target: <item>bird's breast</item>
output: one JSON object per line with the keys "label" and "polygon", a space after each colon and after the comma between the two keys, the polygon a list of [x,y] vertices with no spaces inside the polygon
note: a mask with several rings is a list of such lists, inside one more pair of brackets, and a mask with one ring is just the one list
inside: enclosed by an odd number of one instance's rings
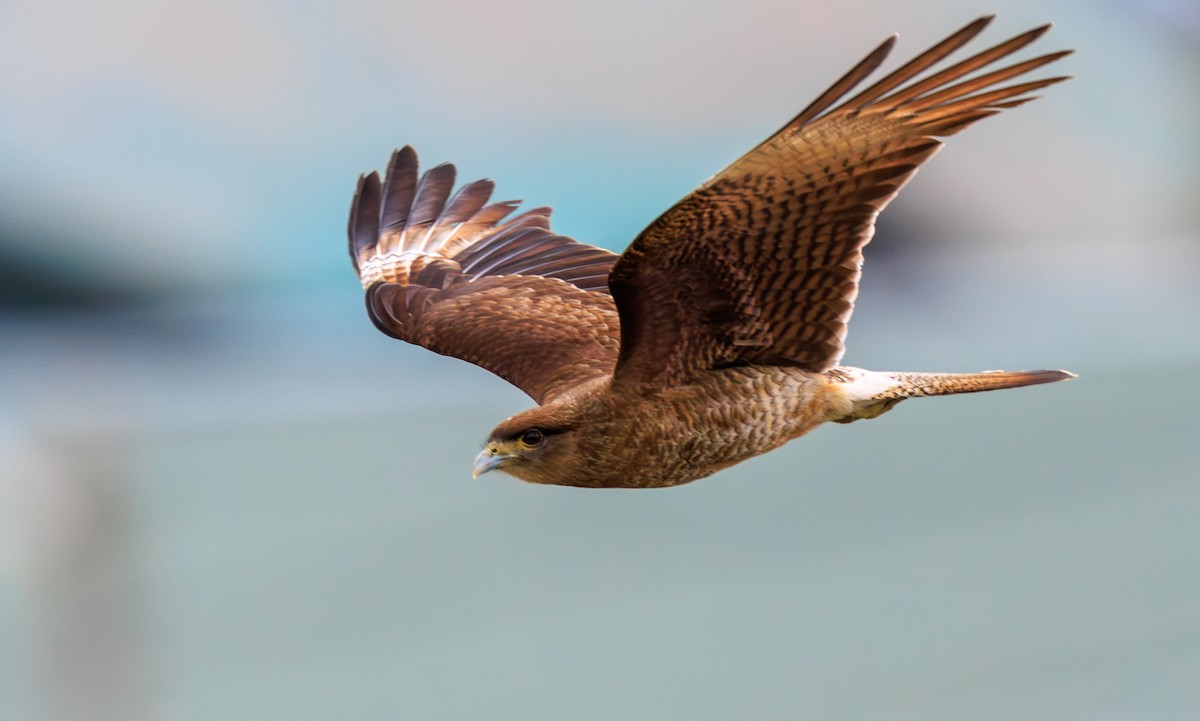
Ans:
{"label": "bird's breast", "polygon": [[677,485],[701,478],[741,461],[777,447],[827,419],[823,392],[824,383],[819,375],[793,368],[749,366],[704,372],[688,384],[622,398],[617,393],[613,410],[613,429],[620,437],[612,438],[613,478],[621,485],[649,487]]}

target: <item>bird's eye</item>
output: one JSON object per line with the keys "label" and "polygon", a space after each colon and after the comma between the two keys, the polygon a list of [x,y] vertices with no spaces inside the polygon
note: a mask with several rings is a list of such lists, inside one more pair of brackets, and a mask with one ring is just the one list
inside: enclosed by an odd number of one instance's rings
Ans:
{"label": "bird's eye", "polygon": [[535,428],[527,430],[521,435],[520,440],[522,444],[530,447],[535,446],[542,442],[544,435],[541,431]]}

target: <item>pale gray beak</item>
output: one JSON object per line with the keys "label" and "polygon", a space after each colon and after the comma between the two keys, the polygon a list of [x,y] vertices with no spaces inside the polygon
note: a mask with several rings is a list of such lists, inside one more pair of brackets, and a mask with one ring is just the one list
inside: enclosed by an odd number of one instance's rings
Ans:
{"label": "pale gray beak", "polygon": [[477,455],[475,460],[472,472],[472,477],[477,478],[482,474],[502,466],[502,465],[515,456],[509,454],[497,453],[490,449],[486,448]]}

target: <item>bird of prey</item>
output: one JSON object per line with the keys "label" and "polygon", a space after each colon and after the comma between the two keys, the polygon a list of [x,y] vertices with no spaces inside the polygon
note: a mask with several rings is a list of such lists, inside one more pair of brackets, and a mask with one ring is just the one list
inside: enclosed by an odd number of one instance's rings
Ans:
{"label": "bird of prey", "polygon": [[417,156],[410,146],[395,152],[383,179],[375,172],[360,178],[349,220],[350,254],[365,290],[369,316],[382,333],[481,366],[519,387],[539,404],[496,425],[474,463],[474,476],[497,469],[529,482],[585,487],[669,487],[689,482],[778,447],[823,423],[875,418],[905,398],[992,390],[1053,382],[1074,376],[1063,370],[963,373],[877,372],[839,365],[867,245],[877,216],[949,136],[984,118],[1034,99],[1032,93],[1067,77],[1010,82],[1071,52],[1064,50],[993,68],[1050,29],[1037,27],[939,70],[930,70],[981,32],[992,18],[979,18],[864,89],[858,89],[888,55],[897,36],[889,37],[785,126],[655,219],[620,256],[551,232],[548,207],[530,209],[509,219],[518,202],[489,202],[494,182],[478,179],[452,194],[456,168],[444,163],[418,176]]}

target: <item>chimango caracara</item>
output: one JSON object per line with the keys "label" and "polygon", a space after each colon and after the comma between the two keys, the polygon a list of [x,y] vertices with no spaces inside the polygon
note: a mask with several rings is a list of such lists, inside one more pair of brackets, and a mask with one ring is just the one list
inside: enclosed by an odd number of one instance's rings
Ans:
{"label": "chimango caracara", "polygon": [[529,482],[589,487],[663,487],[686,483],[775,448],[827,421],[844,423],[878,416],[905,398],[990,390],[1053,382],[1073,376],[1060,370],[955,374],[869,371],[840,365],[867,244],[877,215],[949,136],[986,117],[1034,99],[1030,93],[1066,78],[1013,81],[1069,53],[1057,52],[989,69],[1044,34],[1049,26],[1036,28],[935,72],[924,73],[979,34],[991,17],[973,22],[865,89],[857,88],[885,58],[896,40],[890,37],[775,134],[660,215],[620,256],[550,232],[548,207],[533,209],[508,219],[517,202],[489,203],[493,181],[476,180],[451,195],[456,169],[444,163],[418,177],[417,154],[408,146],[394,153],[383,181],[375,172],[360,179],[349,222],[351,256],[365,288],[370,317],[385,334],[479,365],[525,390],[540,406],[506,419],[494,429],[474,464],[474,476],[497,468]]}

